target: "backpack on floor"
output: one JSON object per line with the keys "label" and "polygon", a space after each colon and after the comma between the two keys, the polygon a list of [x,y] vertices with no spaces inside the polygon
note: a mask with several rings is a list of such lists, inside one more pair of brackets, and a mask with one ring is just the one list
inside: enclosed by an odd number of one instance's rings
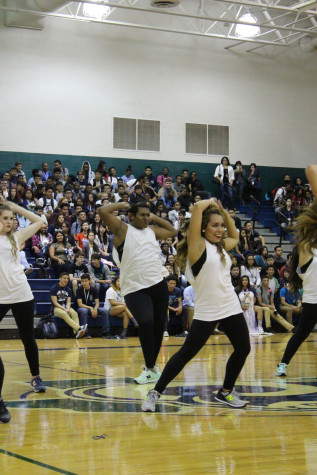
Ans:
{"label": "backpack on floor", "polygon": [[37,326],[39,337],[40,338],[54,339],[57,338],[58,334],[58,329],[52,317],[53,316],[47,315],[49,316],[42,317],[39,321]]}

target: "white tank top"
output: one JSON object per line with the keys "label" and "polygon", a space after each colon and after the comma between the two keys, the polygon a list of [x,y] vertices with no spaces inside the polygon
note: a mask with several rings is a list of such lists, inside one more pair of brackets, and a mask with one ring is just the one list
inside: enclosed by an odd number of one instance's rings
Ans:
{"label": "white tank top", "polygon": [[207,253],[206,260],[197,276],[194,278],[188,259],[187,260],[186,271],[185,275],[195,289],[196,294],[194,310],[194,319],[205,321],[213,321],[226,318],[236,314],[242,313],[241,305],[232,285],[230,273],[231,264],[231,260],[228,254],[224,251],[226,262],[225,267],[221,261],[221,256],[217,251],[217,247],[205,240]]}
{"label": "white tank top", "polygon": [[303,300],[302,298],[303,303],[317,304],[317,249],[313,249],[313,259],[311,263],[308,267],[305,273],[299,275],[303,281]]}
{"label": "white tank top", "polygon": [[[25,274],[24,269],[20,262],[20,254],[18,250],[16,258],[11,252],[12,246],[7,236],[0,235],[0,304],[10,304],[29,301],[34,298]],[[19,248],[16,236],[14,236],[16,243]]]}
{"label": "white tank top", "polygon": [[123,250],[121,262],[117,250],[113,247],[113,257],[117,265],[120,269],[120,280],[121,294],[124,296],[141,289],[150,287],[162,281],[164,277],[168,275],[168,271],[162,265],[159,255],[160,249],[153,230],[149,227],[142,229],[138,229],[131,225],[127,225],[128,227]]}

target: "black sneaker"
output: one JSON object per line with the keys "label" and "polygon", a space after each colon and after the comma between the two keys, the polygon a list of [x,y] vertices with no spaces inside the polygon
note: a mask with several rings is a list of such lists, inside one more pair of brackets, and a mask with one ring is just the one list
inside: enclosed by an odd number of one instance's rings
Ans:
{"label": "black sneaker", "polygon": [[85,335],[86,331],[88,325],[86,324],[81,326],[80,326],[78,330],[75,334],[75,338],[77,339],[81,338]]}
{"label": "black sneaker", "polygon": [[125,334],[121,334],[119,337],[119,339],[128,339],[127,335]]}
{"label": "black sneaker", "polygon": [[186,338],[188,334],[188,331],[184,331],[183,333],[175,335],[176,337],[181,338]]}
{"label": "black sneaker", "polygon": [[31,380],[30,385],[34,392],[39,393],[41,393],[46,392],[46,388],[40,376],[37,376]]}
{"label": "black sneaker", "polygon": [[3,398],[0,402],[0,423],[7,423],[10,421],[11,417],[10,413],[9,412],[4,403]]}

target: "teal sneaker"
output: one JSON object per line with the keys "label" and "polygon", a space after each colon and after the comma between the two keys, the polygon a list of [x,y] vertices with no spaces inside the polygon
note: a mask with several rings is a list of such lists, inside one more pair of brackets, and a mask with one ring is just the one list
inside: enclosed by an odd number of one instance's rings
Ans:
{"label": "teal sneaker", "polygon": [[287,364],[283,363],[279,363],[276,368],[276,376],[281,376],[283,377],[287,376],[286,370],[287,368]]}
{"label": "teal sneaker", "polygon": [[155,382],[159,380],[160,376],[160,373],[157,369],[157,372],[153,372],[145,367],[142,372],[138,377],[134,379],[134,382],[138,384],[145,384]]}

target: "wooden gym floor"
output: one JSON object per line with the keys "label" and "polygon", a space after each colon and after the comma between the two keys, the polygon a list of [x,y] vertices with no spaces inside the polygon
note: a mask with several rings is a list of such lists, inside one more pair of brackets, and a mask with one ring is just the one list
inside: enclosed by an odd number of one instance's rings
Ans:
{"label": "wooden gym floor", "polygon": [[[126,340],[39,340],[41,374],[48,387],[47,394],[34,394],[29,387],[29,372],[21,341],[0,341],[1,353],[6,371],[3,395],[12,416],[11,423],[0,425],[0,474],[117,474],[271,474],[317,474],[317,334],[313,333],[302,346],[288,370],[289,376],[284,379],[275,377],[275,366],[289,338],[288,334],[276,334],[270,337],[252,337],[252,351],[235,387],[251,402],[247,409],[235,410],[215,402],[212,396],[222,382],[225,366],[231,347],[225,336],[212,336],[205,347],[169,387],[160,401],[155,414],[141,412],[141,402],[153,384],[142,386],[135,385],[132,380],[142,370],[142,354],[137,337]],[[164,341],[158,362],[162,368],[182,343],[181,339],[170,337]]]}

